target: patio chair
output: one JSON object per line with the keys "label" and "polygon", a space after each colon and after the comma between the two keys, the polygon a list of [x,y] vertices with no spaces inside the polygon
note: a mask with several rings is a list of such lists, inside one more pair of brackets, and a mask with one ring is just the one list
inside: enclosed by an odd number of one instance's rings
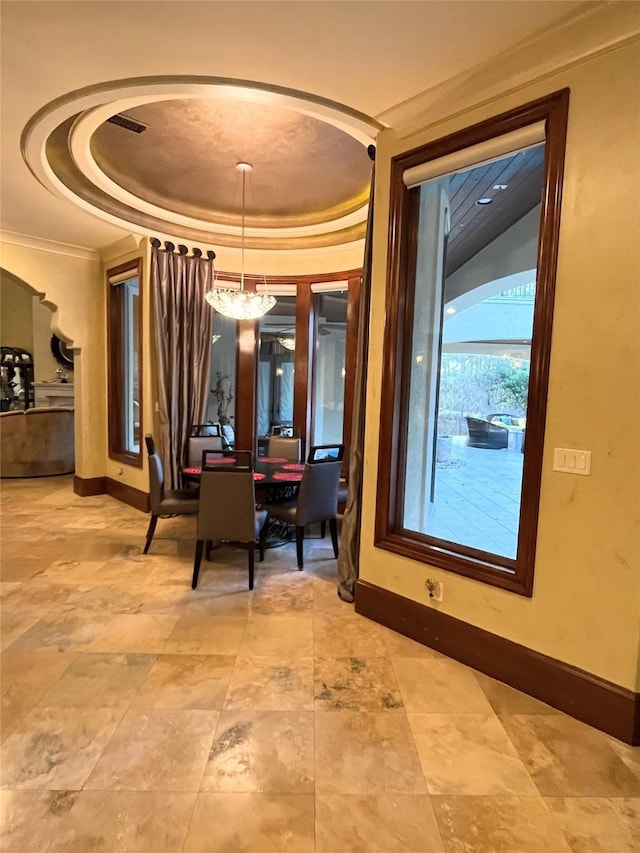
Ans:
{"label": "patio chair", "polygon": [[467,441],[467,446],[490,449],[508,449],[509,431],[505,425],[501,423],[492,423],[487,420],[470,416],[465,416],[466,421],[469,434]]}

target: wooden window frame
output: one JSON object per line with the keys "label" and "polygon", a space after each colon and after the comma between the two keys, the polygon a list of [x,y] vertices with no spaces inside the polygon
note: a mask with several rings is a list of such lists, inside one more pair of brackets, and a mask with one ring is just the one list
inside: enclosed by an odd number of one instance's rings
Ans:
{"label": "wooden window frame", "polygon": [[[382,375],[378,481],[374,542],[376,547],[529,597],[533,592],[535,558],[551,343],[569,93],[564,89],[395,157],[391,160],[391,174],[385,332],[383,349],[385,356]],[[407,405],[413,302],[411,295],[416,254],[419,189],[407,189],[402,181],[405,170],[540,121],[545,121],[545,160],[537,261],[537,280],[531,348],[531,360],[518,546],[515,560],[485,553],[457,543],[454,551],[448,542],[402,527],[406,459],[405,414]]]}
{"label": "wooden window frame", "polygon": [[[142,323],[143,301],[142,278],[143,265],[141,257],[106,270],[107,303],[108,382],[108,436],[109,458],[137,468],[143,468],[143,380]],[[137,276],[139,284],[138,322],[137,333],[139,386],[140,448],[138,453],[125,449],[123,410],[125,404],[124,397],[124,384],[122,380],[124,370],[123,349],[123,330],[124,306],[123,289],[110,283],[110,278],[132,271],[131,278]]]}

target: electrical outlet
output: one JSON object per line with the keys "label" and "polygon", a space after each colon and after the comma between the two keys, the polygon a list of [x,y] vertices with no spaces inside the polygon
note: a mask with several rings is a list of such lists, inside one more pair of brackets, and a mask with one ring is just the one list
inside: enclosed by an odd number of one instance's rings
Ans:
{"label": "electrical outlet", "polygon": [[425,586],[429,594],[429,598],[435,601],[442,602],[444,595],[444,583],[432,578],[427,578],[425,582]]}

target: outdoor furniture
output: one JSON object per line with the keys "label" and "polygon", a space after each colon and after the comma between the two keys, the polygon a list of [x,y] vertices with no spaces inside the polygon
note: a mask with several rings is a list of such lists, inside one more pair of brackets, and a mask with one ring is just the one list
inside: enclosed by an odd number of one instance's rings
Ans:
{"label": "outdoor furniture", "polygon": [[493,423],[488,420],[470,416],[465,416],[469,435],[467,442],[467,446],[474,447],[492,449],[507,449],[509,440],[509,431],[505,425],[501,423]]}
{"label": "outdoor furniture", "polygon": [[[268,516],[265,510],[255,510],[255,491],[253,471],[250,463],[251,453],[237,451],[238,460],[228,456],[222,457],[227,463],[203,467],[200,476],[200,492],[192,589],[196,589],[205,543],[224,541],[246,548],[248,553],[249,590],[254,588],[254,559],[255,543],[258,539],[260,561],[264,560],[264,542],[260,535]],[[207,560],[211,550],[207,549]],[[246,455],[250,459],[247,465]]]}
{"label": "outdoor furniture", "polygon": [[160,457],[157,453],[152,436],[146,435],[145,440],[149,461],[151,517],[146,537],[146,541],[143,553],[148,553],[154,534],[158,518],[162,516],[185,515],[195,515],[198,511],[198,495],[192,491],[180,489],[164,490],[164,475],[162,463]]}

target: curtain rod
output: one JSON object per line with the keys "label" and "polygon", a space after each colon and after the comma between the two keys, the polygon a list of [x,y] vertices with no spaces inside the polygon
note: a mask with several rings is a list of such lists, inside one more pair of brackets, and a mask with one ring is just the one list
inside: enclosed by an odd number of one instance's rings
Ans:
{"label": "curtain rod", "polygon": [[[190,250],[186,245],[180,244],[176,245],[170,241],[165,241],[163,250],[161,241],[158,237],[150,239],[151,245],[155,248],[168,252],[174,252],[177,250],[180,255],[187,255]],[[192,247],[191,252],[193,257],[200,258],[203,256],[203,250],[197,247]],[[206,256],[209,260],[214,260],[216,257],[216,252],[207,249]]]}

